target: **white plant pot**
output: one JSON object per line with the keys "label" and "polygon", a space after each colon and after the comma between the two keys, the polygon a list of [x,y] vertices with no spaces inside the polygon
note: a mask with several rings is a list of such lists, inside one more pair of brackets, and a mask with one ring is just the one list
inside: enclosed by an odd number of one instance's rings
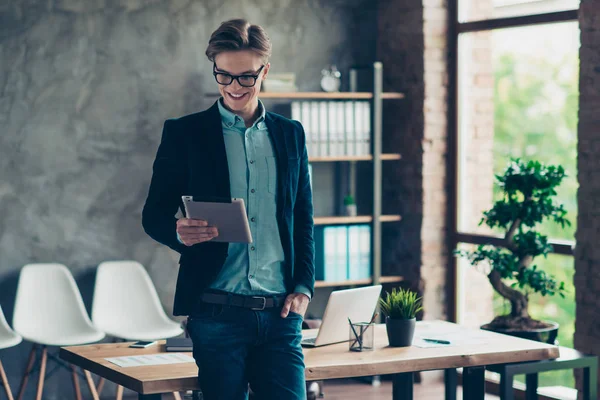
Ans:
{"label": "white plant pot", "polygon": [[350,205],[346,205],[345,208],[346,216],[351,216],[353,217],[357,215],[357,209],[356,204],[352,204]]}

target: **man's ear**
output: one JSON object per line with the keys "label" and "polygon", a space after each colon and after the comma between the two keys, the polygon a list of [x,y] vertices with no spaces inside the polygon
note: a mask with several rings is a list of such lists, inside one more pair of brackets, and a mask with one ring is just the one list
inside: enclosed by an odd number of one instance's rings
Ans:
{"label": "man's ear", "polygon": [[265,80],[267,78],[268,72],[270,68],[270,63],[267,63],[263,69],[263,74],[262,79]]}

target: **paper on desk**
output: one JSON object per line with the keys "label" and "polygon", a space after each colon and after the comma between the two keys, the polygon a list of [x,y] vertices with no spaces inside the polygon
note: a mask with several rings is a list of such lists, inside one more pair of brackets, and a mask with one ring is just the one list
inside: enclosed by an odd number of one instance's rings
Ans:
{"label": "paper on desk", "polygon": [[415,333],[415,339],[412,343],[418,347],[439,347],[450,346],[446,344],[442,344],[426,342],[420,340],[419,342],[423,344],[423,346],[414,344],[417,339],[424,338],[436,339],[449,341],[451,345],[477,345],[489,343],[490,337],[489,332],[476,329],[450,329],[442,331],[438,329],[430,328],[428,325],[422,324]]}
{"label": "paper on desk", "polygon": [[182,363],[195,362],[194,358],[182,353],[160,353],[162,354],[157,354],[133,356],[128,356],[105,358],[108,361],[121,367],[128,367],[145,366],[158,365]]}

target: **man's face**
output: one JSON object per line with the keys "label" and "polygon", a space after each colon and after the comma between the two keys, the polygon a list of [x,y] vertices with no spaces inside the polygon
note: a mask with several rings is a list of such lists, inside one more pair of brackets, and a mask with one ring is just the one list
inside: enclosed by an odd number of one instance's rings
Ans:
{"label": "man's face", "polygon": [[266,77],[270,64],[265,65],[260,57],[252,51],[248,50],[234,51],[220,53],[215,58],[215,71],[218,72],[236,76],[241,75],[257,75],[262,66],[264,65],[253,87],[248,87],[242,86],[235,78],[230,85],[224,85],[218,84],[219,91],[224,100],[225,105],[232,111],[251,113],[255,110],[258,104],[258,96],[261,87],[262,81]]}

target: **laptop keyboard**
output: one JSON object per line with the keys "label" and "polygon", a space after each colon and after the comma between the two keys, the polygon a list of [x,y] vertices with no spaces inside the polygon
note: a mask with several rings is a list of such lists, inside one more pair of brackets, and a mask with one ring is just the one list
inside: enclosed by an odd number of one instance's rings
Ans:
{"label": "laptop keyboard", "polygon": [[316,337],[312,337],[314,338],[306,338],[301,341],[301,344],[315,344],[316,340]]}

